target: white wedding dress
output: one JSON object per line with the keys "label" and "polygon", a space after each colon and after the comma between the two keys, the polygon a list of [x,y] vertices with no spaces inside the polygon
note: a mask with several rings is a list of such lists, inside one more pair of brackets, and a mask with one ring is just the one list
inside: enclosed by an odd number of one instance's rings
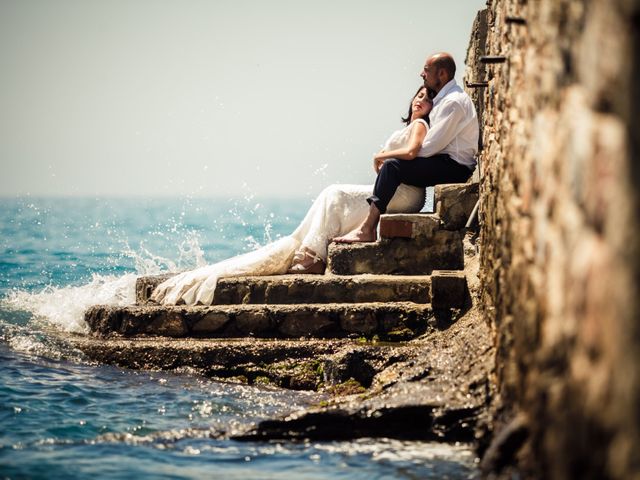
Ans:
{"label": "white wedding dress", "polygon": [[[372,193],[373,185],[343,185],[337,184],[326,187],[315,200],[301,223],[292,234],[253,251],[217,263],[179,274],[165,281],[156,288],[151,297],[152,301],[165,304],[209,305],[213,303],[215,287],[218,279],[222,277],[253,275],[261,276],[283,274],[290,268],[295,251],[303,247],[313,250],[326,262],[328,245],[332,238],[346,234],[356,228],[367,216],[369,205],[366,200]],[[425,201],[425,189],[401,183],[387,208],[387,213],[416,212],[421,210]],[[395,132],[385,143],[384,150],[400,148],[408,140],[412,124]]]}

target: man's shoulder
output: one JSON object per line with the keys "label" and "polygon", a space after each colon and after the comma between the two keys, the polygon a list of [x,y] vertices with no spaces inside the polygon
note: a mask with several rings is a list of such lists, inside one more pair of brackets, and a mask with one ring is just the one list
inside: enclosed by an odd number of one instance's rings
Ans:
{"label": "man's shoulder", "polygon": [[444,96],[443,101],[464,101],[471,100],[469,96],[459,85],[456,85]]}
{"label": "man's shoulder", "polygon": [[445,95],[442,100],[442,106],[448,106],[451,108],[456,106],[463,107],[465,110],[472,106],[473,106],[473,102],[468,94],[460,87],[456,85],[456,87],[454,88]]}

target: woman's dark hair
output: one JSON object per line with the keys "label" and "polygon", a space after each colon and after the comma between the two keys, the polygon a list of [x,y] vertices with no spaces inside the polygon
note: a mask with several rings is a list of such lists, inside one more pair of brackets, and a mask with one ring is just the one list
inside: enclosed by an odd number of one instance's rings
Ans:
{"label": "woman's dark hair", "polygon": [[[409,125],[411,121],[412,107],[413,101],[418,94],[422,89],[426,89],[427,93],[427,98],[432,101],[433,97],[433,92],[425,86],[420,86],[412,97],[409,105],[408,112],[406,118],[402,117],[401,119],[404,124]],[[427,123],[430,126],[429,114],[427,114],[422,117]]]}

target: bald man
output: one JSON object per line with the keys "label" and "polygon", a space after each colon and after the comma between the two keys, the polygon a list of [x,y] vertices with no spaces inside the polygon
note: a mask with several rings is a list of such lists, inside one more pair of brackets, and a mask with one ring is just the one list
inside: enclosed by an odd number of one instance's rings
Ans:
{"label": "bald man", "polygon": [[430,121],[431,125],[422,143],[418,157],[408,160],[394,158],[385,160],[380,167],[372,195],[367,200],[370,205],[368,215],[364,222],[356,229],[344,236],[335,238],[336,242],[346,243],[375,241],[377,225],[381,214],[386,212],[387,206],[401,183],[421,187],[425,187],[446,183],[463,183],[467,181],[475,168],[479,134],[478,120],[473,103],[470,98],[455,81],[456,64],[449,53],[437,53],[428,58],[421,73],[425,85],[434,95]]}

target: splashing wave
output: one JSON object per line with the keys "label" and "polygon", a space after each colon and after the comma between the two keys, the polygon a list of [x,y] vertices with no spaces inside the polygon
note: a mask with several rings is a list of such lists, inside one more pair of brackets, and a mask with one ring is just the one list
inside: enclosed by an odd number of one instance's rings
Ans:
{"label": "splashing wave", "polygon": [[135,281],[140,276],[179,271],[184,269],[184,265],[201,266],[205,264],[204,256],[196,235],[190,235],[178,246],[180,254],[177,262],[152,253],[141,244],[139,253],[125,245],[123,256],[133,259],[137,272],[120,275],[109,275],[93,274],[91,282],[78,286],[48,286],[37,292],[18,289],[10,290],[5,298],[0,301],[0,308],[15,312],[29,312],[35,321],[50,325],[65,332],[87,333],[87,326],[84,320],[84,313],[90,306],[99,304],[117,306],[129,305],[135,303]]}

